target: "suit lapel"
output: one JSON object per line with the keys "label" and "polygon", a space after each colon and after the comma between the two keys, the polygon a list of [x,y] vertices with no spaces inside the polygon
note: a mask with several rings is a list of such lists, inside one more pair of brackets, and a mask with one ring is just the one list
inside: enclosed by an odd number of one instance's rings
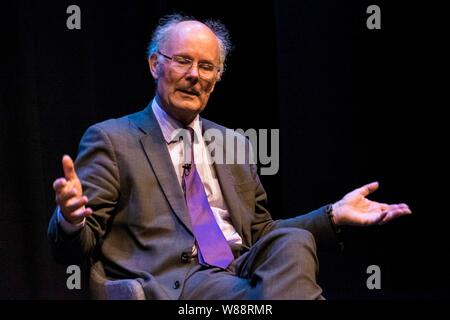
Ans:
{"label": "suit lapel", "polygon": [[147,134],[140,137],[140,142],[161,187],[161,188],[173,211],[190,232],[192,233],[191,222],[186,205],[184,195],[178,180],[168,149],[161,130],[151,108],[151,102],[144,111],[133,119],[137,126]]}
{"label": "suit lapel", "polygon": [[[145,134],[140,138],[140,142],[161,187],[173,211],[190,232],[192,233],[192,225],[186,205],[184,195],[180,185],[168,151],[166,143],[161,130],[151,108],[151,102],[144,111],[131,116],[133,121]],[[241,237],[243,237],[242,226],[240,199],[235,189],[235,182],[230,170],[230,165],[214,163],[214,167],[229,214],[234,227]],[[213,129],[219,130],[222,134],[224,139],[226,133],[224,129],[205,119],[202,119],[202,131]],[[224,143],[220,139],[215,141],[215,148],[222,148],[224,156],[226,153],[226,149]],[[211,152],[211,145],[207,143],[207,147]]]}

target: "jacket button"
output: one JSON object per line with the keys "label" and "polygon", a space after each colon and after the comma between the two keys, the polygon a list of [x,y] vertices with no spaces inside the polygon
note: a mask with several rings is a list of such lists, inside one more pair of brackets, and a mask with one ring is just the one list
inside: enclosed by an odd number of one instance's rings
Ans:
{"label": "jacket button", "polygon": [[190,258],[188,254],[189,253],[183,252],[181,255],[181,261],[185,263],[189,262]]}
{"label": "jacket button", "polygon": [[178,289],[180,287],[180,283],[177,279],[177,281],[175,281],[173,285],[173,289]]}

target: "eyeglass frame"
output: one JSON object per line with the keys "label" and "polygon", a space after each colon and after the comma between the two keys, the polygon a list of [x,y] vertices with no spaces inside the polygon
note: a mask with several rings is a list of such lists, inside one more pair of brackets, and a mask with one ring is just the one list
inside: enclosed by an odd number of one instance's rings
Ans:
{"label": "eyeglass frame", "polygon": [[[172,55],[172,57],[169,56],[164,54],[158,50],[157,53],[158,54],[172,62],[179,63],[178,61],[174,60],[174,57],[180,58],[187,63],[188,62],[190,63],[188,68],[184,71],[184,73],[188,72],[194,65],[194,60],[178,55]],[[207,65],[212,67],[214,69],[210,71],[212,71],[216,70],[217,72],[216,76],[220,74],[221,68],[218,66],[211,63],[207,63],[197,62],[197,68],[199,75],[199,77],[203,79],[204,80],[211,80],[214,78],[214,74],[211,78],[206,78],[201,76],[201,71],[200,65]]]}

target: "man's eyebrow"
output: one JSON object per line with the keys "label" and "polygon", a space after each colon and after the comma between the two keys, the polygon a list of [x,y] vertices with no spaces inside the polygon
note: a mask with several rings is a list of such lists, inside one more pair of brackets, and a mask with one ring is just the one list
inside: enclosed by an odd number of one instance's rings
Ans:
{"label": "man's eyebrow", "polygon": [[207,64],[216,65],[212,60],[204,59],[199,59],[199,63]]}
{"label": "man's eyebrow", "polygon": [[184,54],[173,54],[173,56],[179,57],[190,60],[194,60],[188,55]]}

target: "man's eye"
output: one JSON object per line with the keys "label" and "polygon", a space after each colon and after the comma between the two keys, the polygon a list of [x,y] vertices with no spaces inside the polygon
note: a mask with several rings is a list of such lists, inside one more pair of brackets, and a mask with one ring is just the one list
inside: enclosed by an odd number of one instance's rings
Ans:
{"label": "man's eye", "polygon": [[180,64],[185,65],[191,64],[191,61],[188,59],[187,59],[180,57],[174,57],[174,61]]}
{"label": "man's eye", "polygon": [[214,67],[213,65],[209,64],[199,64],[199,67],[204,70],[207,71],[213,71]]}

